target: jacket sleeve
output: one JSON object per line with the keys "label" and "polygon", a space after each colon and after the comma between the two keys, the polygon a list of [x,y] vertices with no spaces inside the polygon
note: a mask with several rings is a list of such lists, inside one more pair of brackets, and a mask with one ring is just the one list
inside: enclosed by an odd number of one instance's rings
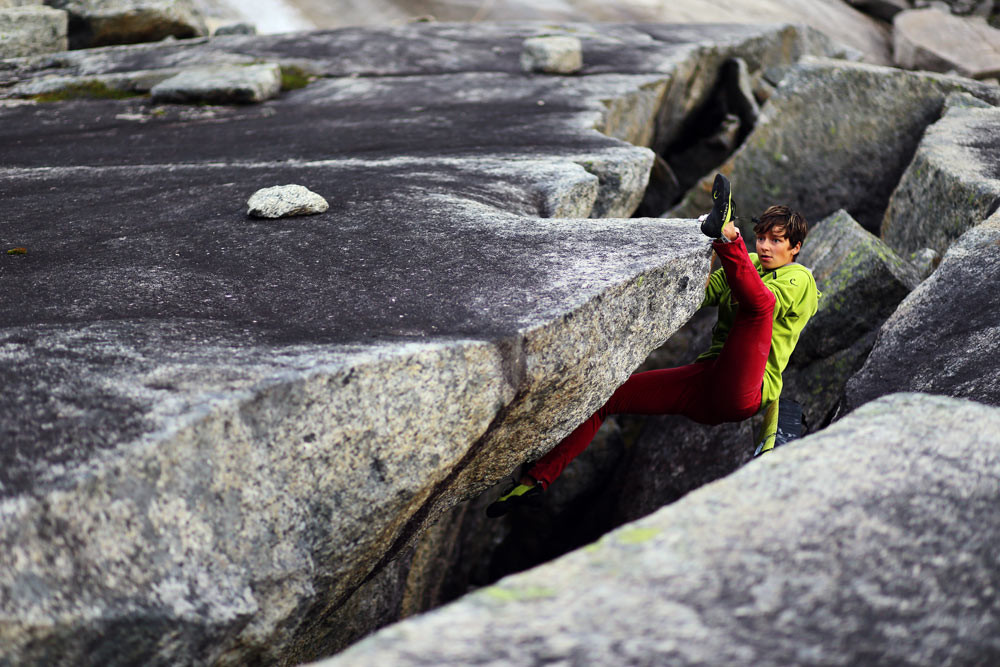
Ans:
{"label": "jacket sleeve", "polygon": [[705,291],[705,297],[700,307],[713,306],[719,306],[722,296],[728,288],[728,284],[723,269],[719,268],[711,273]]}
{"label": "jacket sleeve", "polygon": [[789,271],[769,281],[765,282],[765,286],[773,293],[776,298],[774,317],[776,319],[792,315],[811,317],[816,313],[818,294],[812,277],[806,271]]}

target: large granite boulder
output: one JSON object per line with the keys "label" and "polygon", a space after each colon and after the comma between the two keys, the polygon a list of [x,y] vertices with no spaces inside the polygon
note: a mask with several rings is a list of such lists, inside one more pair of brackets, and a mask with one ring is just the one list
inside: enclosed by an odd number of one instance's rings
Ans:
{"label": "large granite boulder", "polygon": [[[526,76],[518,61],[524,39],[552,27],[512,26],[419,26],[262,38],[243,36],[62,54],[13,62],[5,92],[50,77],[118,76],[256,59],[298,67],[324,79],[255,106],[153,107],[145,98],[0,105],[0,140],[6,148],[0,209],[5,237],[28,254],[0,256],[4,285],[1,320],[0,469],[0,662],[86,664],[295,662],[332,651],[392,606],[418,607],[413,598],[368,605],[356,595],[364,582],[400,582],[394,559],[418,558],[411,545],[442,513],[493,485],[521,462],[544,452],[605,400],[651,350],[689,318],[700,302],[710,252],[693,221],[628,220],[640,199],[654,154],[641,146],[662,131],[671,88],[715,78],[698,63],[740,56],[760,66],[786,62],[795,29],[712,27],[651,33],[624,26],[590,27],[586,77]],[[243,204],[255,190],[276,183],[299,183],[327,198],[332,208],[314,219],[247,220]],[[712,34],[726,36],[718,49],[703,44]],[[384,39],[401,38],[387,53]]]}
{"label": "large granite boulder", "polygon": [[1000,30],[989,25],[984,17],[958,16],[935,7],[904,11],[895,16],[893,22],[893,54],[895,65],[906,68],[944,72],[954,71],[963,76],[977,79],[994,78],[1000,75]]}
{"label": "large granite boulder", "polygon": [[166,37],[186,38],[207,35],[207,28],[200,14],[195,10],[192,0],[45,0],[46,5],[69,12],[69,48],[77,49],[108,45],[158,41]]}
{"label": "large granite boulder", "polygon": [[900,393],[872,403],[823,431],[788,445],[640,521],[622,527],[591,546],[462,598],[458,602],[383,630],[321,665],[537,664],[547,662],[614,664],[978,664],[996,654],[1000,607],[995,594],[1000,578],[995,566],[1000,535],[994,513],[1000,494],[1000,410],[964,400]]}
{"label": "large granite boulder", "polygon": [[[743,220],[741,229],[747,238],[753,238],[749,218],[773,203],[784,203],[802,212],[812,222],[844,208],[869,231],[877,234],[890,196],[916,150],[926,127],[937,120],[949,92],[964,91],[993,104],[1000,103],[1000,88],[965,78],[820,59],[805,59],[789,71],[764,109],[755,129],[742,146],[719,170],[728,175],[734,184],[734,201]],[[669,215],[684,217],[711,209],[711,173]]]}
{"label": "large granite boulder", "polygon": [[916,391],[968,398],[992,405],[1000,405],[1000,375],[995,367],[995,351],[1000,339],[1000,297],[992,284],[1000,278],[1000,213],[996,213],[985,222],[965,233],[950,249],[935,272],[906,298],[881,328],[873,350],[861,370],[849,380],[846,391],[845,410],[851,410],[879,396],[898,391]]}
{"label": "large granite boulder", "polygon": [[874,341],[875,332],[920,281],[917,271],[879,239],[865,230],[846,211],[839,211],[812,227],[797,261],[811,268],[822,295],[817,312],[804,329],[783,376],[784,382],[783,395],[802,404],[810,432],[824,426],[830,421],[848,380],[863,364]]}
{"label": "large granite boulder", "polygon": [[898,252],[909,254],[927,246],[944,255],[950,245],[968,229],[984,220],[1000,207],[1000,117],[1000,108],[986,104],[971,96],[956,95],[949,97],[948,107],[942,118],[927,129],[910,164],[891,197],[881,227],[881,237]]}
{"label": "large granite boulder", "polygon": [[0,59],[23,57],[44,53],[62,51],[67,48],[67,30],[68,20],[66,12],[36,5],[15,6],[7,8],[0,4]]}

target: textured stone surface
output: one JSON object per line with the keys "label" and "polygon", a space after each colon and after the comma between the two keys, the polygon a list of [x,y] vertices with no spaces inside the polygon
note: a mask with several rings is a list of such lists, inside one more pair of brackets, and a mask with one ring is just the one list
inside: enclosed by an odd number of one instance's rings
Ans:
{"label": "textured stone surface", "polygon": [[227,104],[232,103],[257,103],[276,97],[281,91],[281,69],[276,63],[266,63],[257,65],[225,65],[183,71],[153,86],[150,91],[154,102]]}
{"label": "textured stone surface", "polygon": [[329,203],[321,196],[300,185],[284,185],[261,189],[254,193],[247,202],[249,216],[262,218],[278,218],[323,213],[329,209]]}
{"label": "textured stone surface", "polygon": [[871,62],[889,65],[891,61],[891,38],[885,26],[846,5],[840,0],[736,0],[726,3],[723,12],[714,0],[672,0],[668,1],[620,0],[612,3],[589,0],[506,0],[502,2],[469,2],[465,0],[371,0],[332,4],[324,0],[295,0],[295,4],[319,28],[333,28],[355,25],[381,25],[404,22],[421,17],[433,17],[440,21],[507,21],[530,20],[552,22],[567,21],[688,24],[697,30],[704,23],[718,21],[733,25],[789,22],[809,26],[860,52]]}
{"label": "textured stone surface", "polygon": [[108,45],[158,41],[169,36],[184,38],[206,35],[207,29],[201,16],[195,9],[191,0],[45,0],[45,4],[69,12],[70,17],[69,40],[70,48],[77,49]]}
{"label": "textured stone surface", "polygon": [[852,409],[872,399],[892,392],[909,390],[967,398],[992,405],[1000,405],[1000,374],[996,367],[996,349],[1000,342],[1000,297],[992,286],[1000,277],[1000,212],[982,224],[965,233],[946,254],[937,270],[905,299],[880,329],[875,346],[862,369],[848,382],[845,409]]}
{"label": "textured stone surface", "polygon": [[810,432],[822,427],[830,421],[843,394],[847,381],[863,364],[873,344],[876,331],[920,280],[916,270],[879,239],[865,230],[844,211],[839,211],[812,227],[798,259],[812,270],[822,295],[817,312],[804,329],[783,376],[785,383],[782,395],[802,404]]}
{"label": "textured stone surface", "polygon": [[23,57],[49,52],[64,51],[67,47],[67,29],[68,21],[66,12],[52,9],[47,7],[27,5],[4,8],[0,4],[0,59]]}
{"label": "textured stone surface", "polygon": [[944,255],[952,242],[971,227],[981,222],[1000,207],[1000,108],[978,104],[978,100],[955,96],[942,118],[927,129],[912,160],[891,197],[881,226],[881,237],[898,252],[907,254],[928,247]]}
{"label": "textured stone surface", "polygon": [[571,74],[580,70],[583,64],[582,47],[579,38],[568,36],[542,36],[525,40],[521,58],[521,67],[528,72],[536,72],[556,74]]}
{"label": "textured stone surface", "polygon": [[[756,127],[741,148],[719,169],[733,181],[735,202],[745,238],[753,238],[749,218],[773,203],[784,203],[802,212],[813,223],[843,208],[870,231],[877,232],[891,194],[915,152],[926,127],[937,120],[948,93],[965,91],[994,104],[1000,102],[1000,89],[969,79],[819,59],[806,59],[791,69],[762,113]],[[711,173],[670,214],[684,218],[710,209]]]}
{"label": "textured stone surface", "polygon": [[893,53],[895,64],[903,68],[946,72],[953,71],[971,78],[982,79],[1000,76],[1000,30],[990,26],[984,17],[955,16],[949,12],[933,8],[902,11],[893,19]]}
{"label": "textured stone surface", "polygon": [[[83,664],[292,662],[321,655],[371,624],[341,612],[378,616],[409,599],[355,597],[363,582],[383,581],[391,594],[416,537],[444,511],[490,487],[520,463],[545,451],[602,402],[699,305],[710,250],[690,220],[594,220],[592,216],[629,217],[640,199],[654,154],[639,146],[678,129],[716,77],[715,64],[740,55],[753,74],[827,42],[787,27],[577,27],[588,49],[587,77],[523,75],[519,46],[543,27],[437,25],[260,38],[238,36],[60,54],[12,62],[4,94],[51,77],[139,77],[198,66],[259,60],[298,67],[324,79],[255,106],[154,106],[144,99],[5,104],[0,107],[4,240],[29,249],[26,256],[1,255],[0,366],[6,384],[0,395],[0,572],[0,661]],[[332,202],[320,225],[247,221],[244,204],[251,192],[274,183],[303,183]]]}
{"label": "textured stone surface", "polygon": [[780,449],[643,520],[610,533],[594,545],[480,591],[443,608],[384,630],[321,665],[524,664],[562,661],[607,664],[972,664],[991,661],[1000,651],[1000,603],[997,598],[1000,534],[993,519],[1000,492],[1000,411],[968,401],[903,393],[872,403],[829,428]]}

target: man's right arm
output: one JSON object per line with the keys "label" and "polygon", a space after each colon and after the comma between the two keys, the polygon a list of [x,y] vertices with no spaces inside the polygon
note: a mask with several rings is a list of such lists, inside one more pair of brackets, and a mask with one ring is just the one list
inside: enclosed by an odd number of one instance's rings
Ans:
{"label": "man's right arm", "polygon": [[728,287],[723,268],[719,268],[711,273],[705,289],[705,297],[700,307],[713,306],[719,306],[722,296]]}

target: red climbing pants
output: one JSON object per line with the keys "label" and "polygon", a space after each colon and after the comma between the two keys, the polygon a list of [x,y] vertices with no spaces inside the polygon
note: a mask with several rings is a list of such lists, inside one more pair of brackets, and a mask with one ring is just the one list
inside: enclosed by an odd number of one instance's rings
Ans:
{"label": "red climbing pants", "polygon": [[649,371],[632,375],[603,406],[532,467],[527,474],[547,488],[571,461],[587,447],[606,417],[615,414],[661,415],[678,414],[704,424],[739,421],[751,417],[760,407],[763,376],[770,350],[775,296],[765,287],[749,257],[741,237],[730,243],[715,241],[713,246],[719,258],[734,298],[739,305],[733,324],[720,355],[713,359],[676,368]]}

